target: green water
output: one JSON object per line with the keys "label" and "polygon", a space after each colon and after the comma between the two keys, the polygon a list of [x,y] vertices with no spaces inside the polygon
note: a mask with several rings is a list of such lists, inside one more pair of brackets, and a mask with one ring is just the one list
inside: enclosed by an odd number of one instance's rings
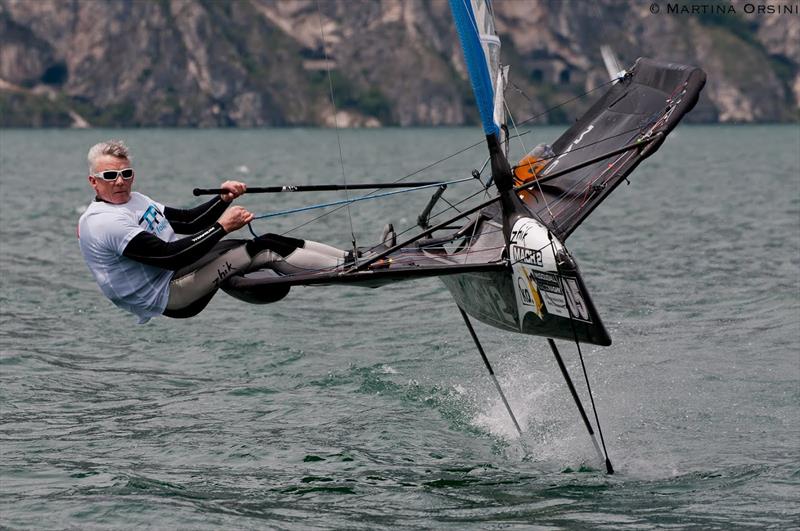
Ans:
{"label": "green water", "polygon": [[[0,227],[0,526],[35,529],[152,527],[205,529],[422,528],[787,528],[800,526],[800,230],[800,127],[682,127],[568,241],[615,343],[609,348],[583,348],[615,475],[605,476],[545,341],[475,325],[524,431],[527,457],[445,288],[434,279],[370,290],[347,287],[295,288],[281,303],[252,307],[220,293],[200,316],[187,321],[156,319],[144,327],[103,299],[81,259],[75,233],[78,216],[92,196],[86,182],[85,153],[92,143],[110,137],[124,138],[133,149],[137,189],[171,206],[194,205],[191,189],[234,177],[256,185],[342,182],[336,132],[324,130],[226,130],[0,131]],[[342,131],[344,170],[349,182],[392,181],[482,139],[474,128]],[[412,226],[430,191],[360,204],[294,230],[291,234],[349,247],[351,222],[360,244],[376,240],[385,221]],[[481,145],[414,177],[417,181],[463,177],[485,160]],[[243,197],[242,204],[258,213],[342,198],[335,194]],[[259,231],[286,232],[313,219],[319,212],[261,222]],[[574,345],[561,343],[566,362],[586,396]],[[557,137],[558,128],[541,128],[522,138],[527,146]],[[474,182],[449,188],[445,198],[454,201],[477,190]]]}

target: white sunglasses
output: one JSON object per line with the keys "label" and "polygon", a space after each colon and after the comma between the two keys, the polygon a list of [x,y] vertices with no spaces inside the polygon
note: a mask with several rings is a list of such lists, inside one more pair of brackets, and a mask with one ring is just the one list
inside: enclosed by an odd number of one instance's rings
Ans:
{"label": "white sunglasses", "polygon": [[106,181],[115,181],[119,175],[125,180],[130,180],[134,175],[134,170],[131,168],[126,168],[121,170],[107,170],[93,174],[91,175],[97,178],[100,178]]}

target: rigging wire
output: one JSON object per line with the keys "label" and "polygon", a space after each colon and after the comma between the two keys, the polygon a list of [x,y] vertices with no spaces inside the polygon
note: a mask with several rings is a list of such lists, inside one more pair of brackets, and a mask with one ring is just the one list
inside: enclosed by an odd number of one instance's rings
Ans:
{"label": "rigging wire", "polygon": [[[531,131],[519,132],[518,127],[553,111],[558,108],[587,95],[615,82],[621,78],[615,78],[583,93],[551,107],[540,113],[531,116],[519,122],[515,122],[516,137],[527,134]],[[485,138],[420,168],[396,180],[392,183],[397,183],[414,176],[485,143]],[[348,202],[329,211],[297,225],[281,234],[288,234],[317,221],[344,208],[348,208],[348,215],[351,227],[351,235],[355,243],[355,237]],[[480,194],[488,191],[482,186],[480,190],[455,203],[445,200],[443,201],[449,206],[432,215],[431,220],[451,210],[460,211],[456,208]],[[572,149],[571,152],[575,152],[635,131],[639,131],[639,128],[633,128],[622,132]],[[573,189],[581,183],[575,183],[571,189],[560,195],[555,202],[558,203]],[[526,94],[512,82],[513,87],[530,101]],[[345,179],[343,160],[340,143],[340,162]],[[397,235],[403,235],[414,229],[413,225]],[[254,237],[256,234],[252,227],[247,225]],[[556,158],[564,153],[559,153],[549,158]],[[317,4],[321,19],[321,11],[318,0]],[[510,142],[512,136],[505,141]],[[376,190],[367,195],[375,194]],[[340,137],[337,130],[337,139]],[[335,105],[332,97],[331,102]]]}
{"label": "rigging wire", "polygon": [[[398,183],[416,175],[467,151],[485,143],[485,139],[482,140],[473,144],[425,166],[391,182]],[[338,208],[295,226],[281,234],[288,234],[317,221],[322,218],[334,213],[343,207],[338,207]]]}
{"label": "rigging wire", "polygon": [[[586,149],[620,136],[626,135],[632,132],[640,130],[638,128],[633,128],[622,132],[578,147],[574,148],[569,152],[576,152],[583,149]],[[485,191],[482,189],[455,203],[455,207],[448,202],[451,206],[431,215],[431,220],[447,212],[452,209],[458,210],[456,207],[470,200]],[[569,194],[579,183],[577,183],[558,198],[556,202],[561,201],[563,197]],[[558,153],[553,156],[544,158],[543,160],[548,160],[556,158],[564,153]],[[410,228],[397,235],[399,236],[413,229],[411,226]]]}
{"label": "rigging wire", "polygon": [[[557,207],[563,202],[565,198],[572,194],[577,192],[580,187],[585,185],[586,178],[580,178],[572,184],[553,200],[551,207],[556,210],[556,216],[548,211],[551,215],[552,219],[556,221],[556,218],[563,209],[557,210]],[[570,153],[585,149],[621,136],[625,136],[635,132],[639,132],[642,128],[635,127],[587,144],[583,146],[571,149]],[[566,153],[559,153],[549,157],[541,160],[550,160],[556,158]],[[537,187],[541,191],[541,186],[537,181]],[[576,213],[581,210],[579,208]],[[541,196],[546,199],[544,195]]]}
{"label": "rigging wire", "polygon": [[341,205],[346,206],[355,202],[376,199],[401,194],[412,192],[419,190],[464,182],[473,180],[472,176],[465,178],[409,188],[376,194],[373,192],[369,194],[348,199],[312,205],[262,214],[254,216],[253,220],[264,219],[306,211],[333,206]]}
{"label": "rigging wire", "polygon": [[[398,250],[438,231],[451,228],[451,224],[481,210],[492,206],[503,198],[501,194],[482,202],[447,220],[436,224],[435,226],[426,228],[415,236],[404,240],[398,244],[394,244],[379,252],[362,263],[346,271],[354,273],[361,271]],[[660,132],[647,139],[643,138],[632,144],[624,146],[597,156],[591,157],[580,163],[556,172],[551,175],[542,178],[542,181],[550,180],[600,162],[613,155],[633,149],[639,149],[647,144],[663,139],[664,133]],[[533,186],[534,182],[513,188],[514,192],[523,191]],[[493,217],[490,213],[489,217]]]}
{"label": "rigging wire", "polygon": [[[615,78],[596,87],[567,100],[563,101],[558,104],[539,113],[531,116],[522,121],[517,124],[519,126],[524,125],[553,111],[563,106],[586,96],[608,85],[612,84],[616,81],[623,78],[619,77],[620,78]],[[512,82],[510,82],[514,89],[529,101],[533,102],[517,85]]]}
{"label": "rigging wire", "polygon": [[[449,202],[443,198],[442,199],[448,206],[430,216],[431,220],[436,218],[452,210],[460,212],[457,207],[469,201],[475,197],[485,192],[485,190],[482,186],[479,190],[454,203]],[[570,152],[576,152],[633,132],[641,130],[637,127],[626,130],[621,132],[578,147],[573,148]],[[443,161],[453,157],[483,143],[483,140],[446,157],[423,168],[394,181],[398,182],[417,174]],[[324,213],[312,219],[297,225],[289,230],[282,233],[284,235],[315,222],[345,207],[341,205],[329,212]],[[577,182],[558,197],[552,205],[555,205],[561,202],[563,198],[575,190],[583,182]],[[416,226],[411,226],[396,234],[401,236],[413,230]],[[564,153],[558,153],[550,157],[543,158],[543,160],[550,160],[562,155]],[[255,237],[256,234],[250,225],[248,228]],[[376,190],[367,195],[375,194]]]}
{"label": "rigging wire", "polygon": [[[485,137],[472,144],[443,157],[391,182],[401,182],[407,179],[430,169],[478,146],[485,144]],[[617,80],[614,79],[567,100],[565,100],[539,113],[533,115],[515,124],[519,127],[552,112],[557,109],[574,101],[590,94],[612,83]],[[291,233],[336,212],[340,209],[345,207],[341,206],[340,207],[297,225],[282,233],[284,235]],[[531,101],[529,97],[517,86],[513,82],[509,81],[511,85],[527,99]],[[603,139],[597,142],[571,150],[578,151],[607,139]],[[530,131],[526,131],[519,134],[528,134]],[[509,142],[511,138],[505,140]]]}
{"label": "rigging wire", "polygon": [[316,0],[322,47],[325,60],[330,96],[331,105],[333,113],[334,125],[336,133],[341,171],[344,187],[345,198],[347,202],[344,206],[346,208],[351,232],[352,244],[354,255],[357,255],[357,247],[350,206],[349,196],[349,192],[347,188],[347,181],[343,158],[341,139],[338,123],[338,112],[336,107],[334,93],[330,63],[328,56],[327,51],[320,0]]}
{"label": "rigging wire", "polygon": [[[551,211],[546,197],[544,194],[533,168],[533,162],[529,160],[528,164],[535,181],[537,182],[537,187],[544,201],[545,207],[553,220],[555,218]],[[518,129],[512,114],[504,100],[504,105],[509,118],[516,133],[518,133]],[[528,152],[527,147],[526,147],[522,138],[517,135],[520,141],[520,144],[522,148],[523,157],[525,157]],[[545,160],[544,158],[540,160]]]}

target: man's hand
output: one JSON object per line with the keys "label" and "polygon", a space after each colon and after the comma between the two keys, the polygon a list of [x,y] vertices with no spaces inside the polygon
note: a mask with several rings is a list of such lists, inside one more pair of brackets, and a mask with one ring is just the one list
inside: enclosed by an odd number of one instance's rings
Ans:
{"label": "man's hand", "polygon": [[232,232],[246,225],[254,219],[254,215],[243,207],[239,206],[233,206],[224,212],[217,222],[222,226],[226,233]]}
{"label": "man's hand", "polygon": [[224,181],[220,186],[221,189],[226,190],[226,193],[220,194],[221,199],[226,202],[230,202],[237,197],[243,194],[246,190],[246,186],[244,183],[237,181]]}

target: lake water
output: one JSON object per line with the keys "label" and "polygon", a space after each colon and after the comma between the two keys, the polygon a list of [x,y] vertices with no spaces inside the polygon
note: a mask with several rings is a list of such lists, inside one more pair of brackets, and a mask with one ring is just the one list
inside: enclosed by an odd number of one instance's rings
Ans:
{"label": "lake water", "polygon": [[[103,298],[78,254],[76,219],[93,196],[86,182],[85,152],[92,143],[111,137],[125,139],[134,151],[137,189],[174,207],[198,204],[190,190],[234,177],[256,185],[342,182],[336,133],[329,130],[5,130],[0,133],[0,227],[0,525],[12,528],[190,528],[194,529],[437,528],[686,528],[800,528],[800,126],[681,127],[567,240],[615,343],[607,348],[585,346],[583,350],[615,475],[604,474],[545,340],[475,326],[522,426],[527,457],[445,287],[435,278],[372,290],[347,287],[294,288],[283,302],[262,306],[247,305],[220,293],[202,314],[190,320],[157,319],[143,326]],[[478,128],[341,131],[344,167],[348,182],[393,181],[482,139]],[[430,190],[361,203],[295,229],[291,234],[349,247],[351,224],[360,244],[376,241],[384,222],[411,227],[430,194]],[[487,153],[481,145],[415,176],[416,180],[457,179],[482,164]],[[344,198],[342,193],[244,197],[240,203],[258,213]],[[257,231],[287,232],[313,219],[320,211],[259,222]],[[574,345],[560,346],[581,393],[586,393]],[[559,128],[540,128],[521,138],[527,146],[556,138]],[[476,182],[451,186],[444,197],[453,202],[476,191]]]}

